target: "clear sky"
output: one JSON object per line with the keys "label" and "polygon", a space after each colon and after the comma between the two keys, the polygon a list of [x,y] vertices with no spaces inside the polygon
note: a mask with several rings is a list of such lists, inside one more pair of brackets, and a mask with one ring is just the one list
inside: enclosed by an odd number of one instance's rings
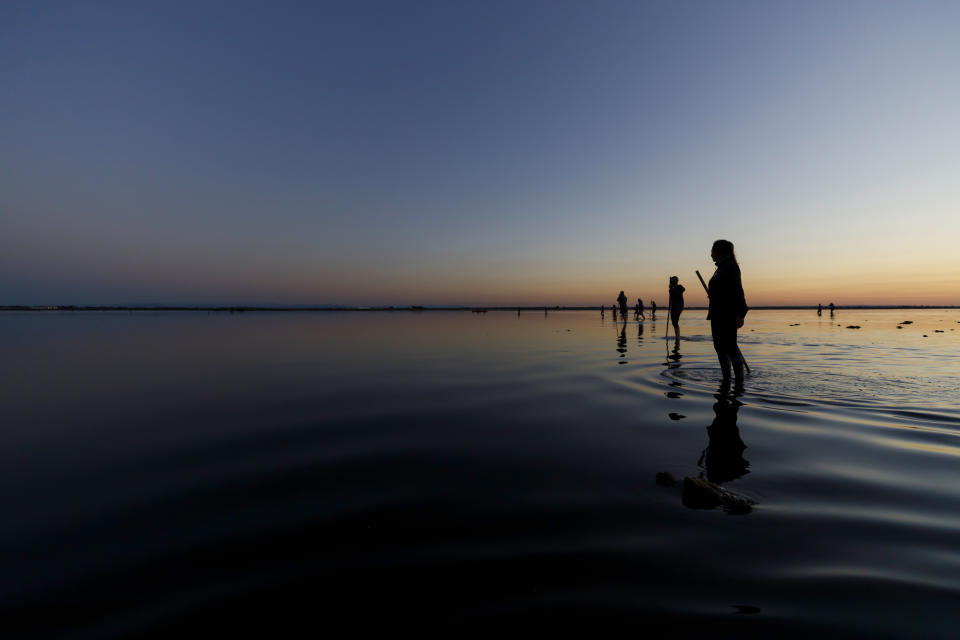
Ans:
{"label": "clear sky", "polygon": [[960,2],[871,1],[537,2],[510,1],[176,2],[51,2],[7,0],[0,9],[0,304],[377,304],[610,305],[620,290],[665,305],[667,276],[680,275],[691,305],[705,302],[693,270],[711,274],[710,243],[721,236],[735,242],[749,304],[960,304]]}

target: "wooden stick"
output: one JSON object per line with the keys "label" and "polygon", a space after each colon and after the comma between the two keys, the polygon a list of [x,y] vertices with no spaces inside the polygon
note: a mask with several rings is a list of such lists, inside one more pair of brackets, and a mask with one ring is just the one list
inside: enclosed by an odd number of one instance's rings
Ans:
{"label": "wooden stick", "polygon": [[666,325],[667,323],[665,334],[665,342],[668,337],[671,319],[670,310],[671,308],[669,300],[668,302],[668,313],[666,321],[667,319]]}
{"label": "wooden stick", "polygon": [[707,285],[698,270],[696,270],[696,274],[698,277],[703,287],[709,298],[709,291]]}

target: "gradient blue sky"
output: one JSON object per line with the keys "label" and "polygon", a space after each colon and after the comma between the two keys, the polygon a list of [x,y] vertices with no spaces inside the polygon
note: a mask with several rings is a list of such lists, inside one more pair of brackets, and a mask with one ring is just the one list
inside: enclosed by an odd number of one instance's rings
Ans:
{"label": "gradient blue sky", "polygon": [[667,276],[677,273],[688,286],[690,304],[703,303],[693,270],[710,273],[709,244],[720,236],[735,241],[750,304],[960,304],[960,82],[960,2],[710,2],[4,2],[0,12],[0,304],[246,303],[265,304],[611,304],[618,291],[664,302]]}

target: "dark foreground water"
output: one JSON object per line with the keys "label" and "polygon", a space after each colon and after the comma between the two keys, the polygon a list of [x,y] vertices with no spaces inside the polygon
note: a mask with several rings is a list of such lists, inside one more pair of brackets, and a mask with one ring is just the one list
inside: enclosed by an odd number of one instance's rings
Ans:
{"label": "dark foreground water", "polygon": [[[0,635],[7,637],[178,637],[182,635],[287,637],[407,632],[455,637],[474,632],[553,634],[564,631],[645,635],[662,622],[665,637],[804,637],[809,635],[956,638],[960,627],[960,311],[841,311],[834,319],[807,311],[752,311],[740,339],[752,373],[740,398],[718,394],[718,372],[701,310],[683,315],[683,338],[674,352],[663,321],[614,325],[594,312],[516,313],[104,313],[0,315],[2,431],[0,435]],[[683,476],[706,478],[754,503],[749,509],[693,508],[684,503]],[[672,473],[681,484],[658,485],[658,472]]]}

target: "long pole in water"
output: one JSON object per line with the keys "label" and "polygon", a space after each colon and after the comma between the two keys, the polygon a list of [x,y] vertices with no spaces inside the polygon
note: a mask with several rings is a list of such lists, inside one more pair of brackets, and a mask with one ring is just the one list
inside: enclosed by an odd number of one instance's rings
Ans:
{"label": "long pole in water", "polygon": [[670,302],[668,300],[668,314],[666,319],[665,342],[667,339],[669,334],[669,330],[670,326],[671,316],[670,312],[671,308]]}
{"label": "long pole in water", "polygon": [[[703,287],[709,298],[709,290],[706,284],[699,271],[700,270],[696,270],[696,273]],[[751,371],[738,345],[736,345],[739,354],[748,374],[752,372]]]}

